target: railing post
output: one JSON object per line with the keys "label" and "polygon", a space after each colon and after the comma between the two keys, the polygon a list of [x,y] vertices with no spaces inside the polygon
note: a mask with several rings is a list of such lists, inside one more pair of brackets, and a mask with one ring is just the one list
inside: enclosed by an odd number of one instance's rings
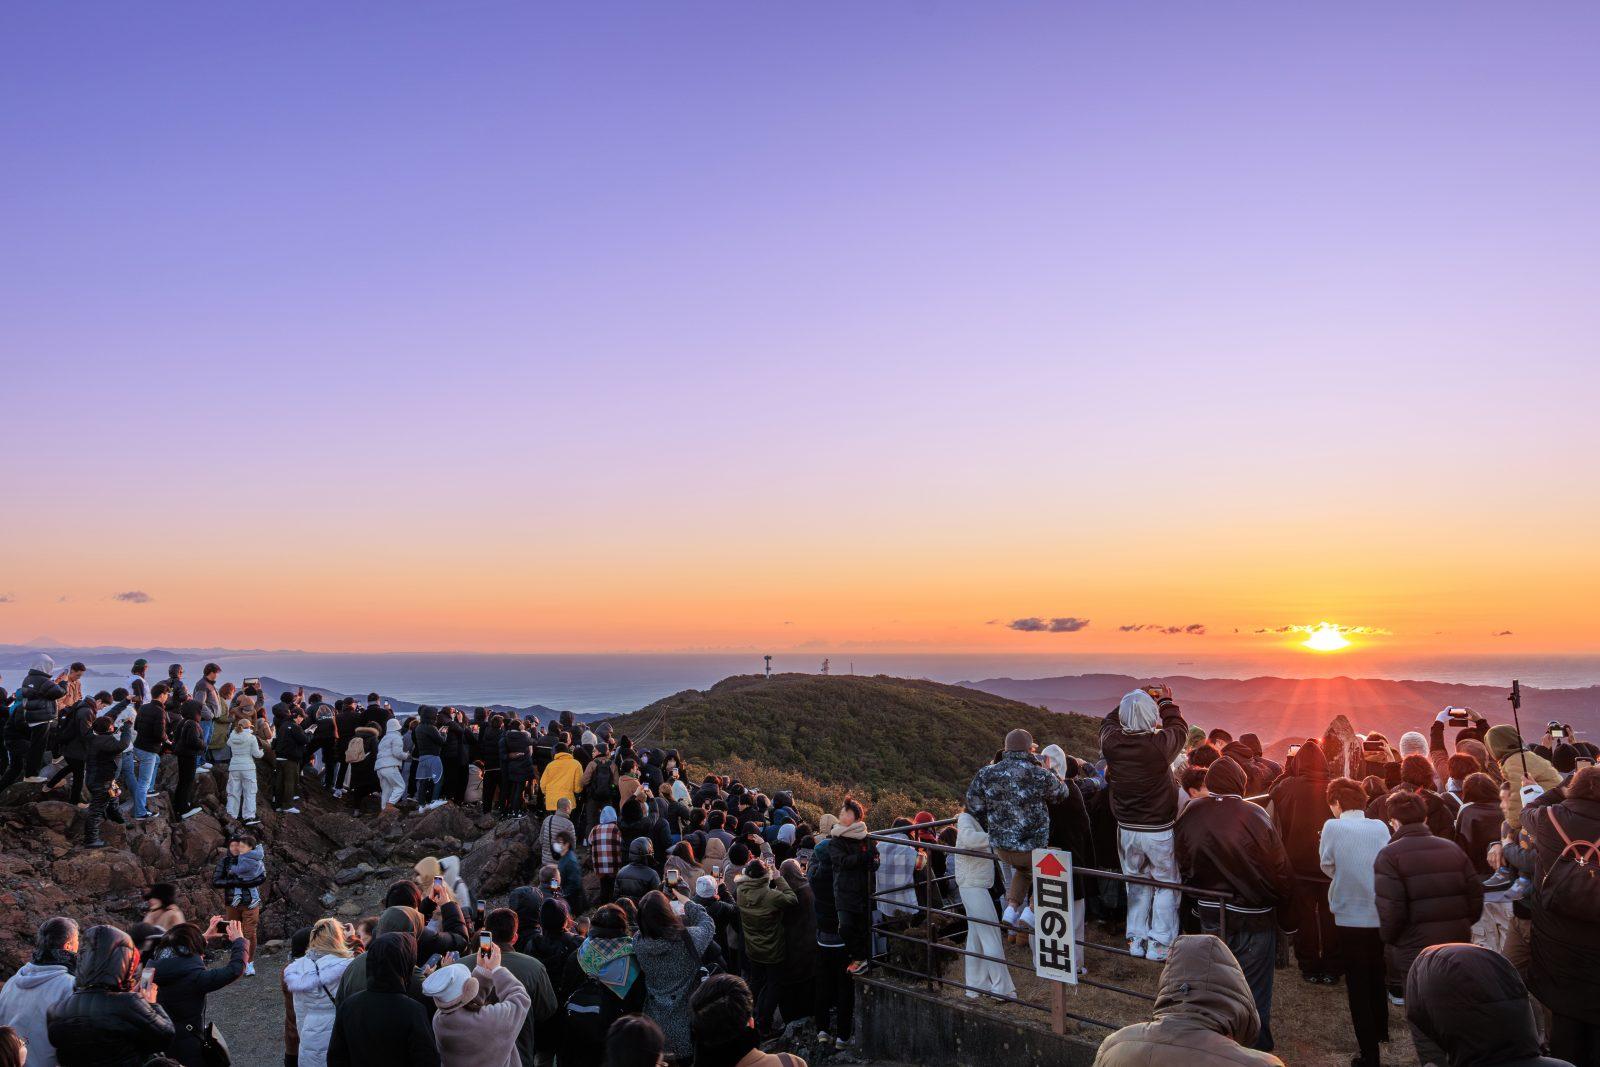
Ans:
{"label": "railing post", "polygon": [[1066,984],[1058,981],[1051,981],[1051,1007],[1052,1029],[1055,1034],[1062,1035],[1066,1034]]}

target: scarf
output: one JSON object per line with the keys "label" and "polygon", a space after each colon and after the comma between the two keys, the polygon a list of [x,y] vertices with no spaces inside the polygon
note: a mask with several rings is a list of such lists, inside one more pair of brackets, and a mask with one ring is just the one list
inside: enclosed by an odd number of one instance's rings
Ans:
{"label": "scarf", "polygon": [[578,959],[581,970],[587,975],[595,978],[620,999],[625,999],[640,972],[634,955],[632,936],[611,939],[598,939],[591,937],[583,941],[578,950]]}

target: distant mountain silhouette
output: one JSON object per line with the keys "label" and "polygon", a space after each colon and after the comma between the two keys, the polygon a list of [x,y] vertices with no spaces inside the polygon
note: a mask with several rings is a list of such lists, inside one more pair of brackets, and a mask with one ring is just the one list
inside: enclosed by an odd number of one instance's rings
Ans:
{"label": "distant mountain silhouette", "polygon": [[[353,696],[364,702],[368,693],[345,693],[326,687],[288,681],[262,676],[261,684],[269,705],[276,703],[284,691],[292,693],[303,686],[308,696],[313,693],[321,693],[327,703],[332,703],[346,696]],[[563,711],[542,705],[534,705],[519,707],[500,704],[484,705],[491,713],[514,714],[522,718],[537,718],[544,722],[561,715]],[[397,714],[407,716],[416,714],[420,704],[381,694]],[[479,704],[470,700],[434,702],[434,706],[450,705],[469,713]],[[592,713],[574,713],[575,720],[582,722],[596,721],[606,716]]]}
{"label": "distant mountain silhouette", "polygon": [[[1509,683],[1502,687],[1435,682],[1348,678],[1296,679],[1265,677],[1246,679],[1207,679],[1169,676],[1159,679],[1169,684],[1188,721],[1208,729],[1220,727],[1236,734],[1251,730],[1269,744],[1276,740],[1320,736],[1334,717],[1344,714],[1359,732],[1379,730],[1392,739],[1408,729],[1426,733],[1437,712],[1447,705],[1470,706],[1493,723],[1510,722]],[[1129,691],[1156,680],[1116,674],[1091,674],[1034,679],[992,678],[963,684],[986,692],[1062,711],[1102,717]],[[1537,738],[1551,719],[1571,724],[1583,739],[1600,737],[1600,686],[1575,689],[1540,689],[1524,686],[1521,719],[1526,733]]]}

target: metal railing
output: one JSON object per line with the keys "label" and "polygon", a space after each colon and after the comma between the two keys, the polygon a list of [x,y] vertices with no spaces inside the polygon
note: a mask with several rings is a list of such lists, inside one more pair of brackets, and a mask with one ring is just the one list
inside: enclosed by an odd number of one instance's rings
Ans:
{"label": "metal railing", "polygon": [[[953,870],[937,876],[930,873],[924,878],[914,872],[912,882],[896,886],[877,886],[870,898],[874,904],[872,966],[938,987],[950,987],[1050,1014],[1055,1032],[1063,1032],[1065,1019],[1114,1031],[1123,1025],[1068,1011],[1061,983],[1053,983],[1051,1003],[1046,1004],[977,987],[944,976],[937,962],[939,952],[983,960],[1030,974],[1034,973],[1031,952],[1027,962],[1015,962],[1003,954],[996,957],[947,942],[966,935],[960,931],[936,936],[934,919],[939,917],[963,920],[1011,933],[1017,928],[1004,922],[975,917],[916,897],[916,889],[954,882]],[[1232,893],[1188,887],[1180,883],[1073,865],[1073,878],[1098,879],[1171,890],[1199,900],[1217,903],[1218,936],[1227,941],[1227,904],[1235,898]],[[997,863],[1003,874],[1010,866],[993,852],[972,850],[909,836],[914,833],[937,830],[955,823],[954,817],[865,835],[875,843],[899,844],[948,856],[964,856]],[[892,962],[887,951],[876,951],[879,937],[923,946],[925,970],[920,971]],[[863,974],[856,978],[860,983],[937,1003],[950,1003],[943,998]],[[1153,995],[1079,974],[1077,983],[1150,1003],[1156,999]],[[1138,959],[1128,949],[1074,938],[1079,947],[1111,955]],[[886,925],[908,919],[921,918],[922,936]],[[875,906],[881,902],[899,910],[897,915],[885,915]],[[914,899],[908,901],[898,896],[910,890]]]}

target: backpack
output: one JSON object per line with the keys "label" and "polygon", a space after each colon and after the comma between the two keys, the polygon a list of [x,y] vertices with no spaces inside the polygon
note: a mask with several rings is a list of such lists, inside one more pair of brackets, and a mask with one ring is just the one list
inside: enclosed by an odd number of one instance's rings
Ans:
{"label": "backpack", "polygon": [[1534,907],[1549,914],[1587,923],[1600,922],[1600,842],[1572,839],[1561,825],[1556,815],[1558,809],[1552,806],[1544,809],[1549,823],[1562,840],[1564,848],[1538,885],[1533,897]]}
{"label": "backpack", "polygon": [[611,765],[607,762],[600,762],[596,767],[589,786],[592,799],[603,804],[614,804],[619,798],[619,792]]}
{"label": "backpack", "polygon": [[366,757],[366,750],[363,737],[358,732],[349,742],[345,751],[345,762],[353,764],[363,762]]}
{"label": "backpack", "polygon": [[596,1051],[605,1048],[605,1037],[612,1023],[625,1012],[624,1002],[595,977],[589,976],[568,998],[562,1010],[564,1024],[560,1028],[560,1048],[557,1056],[558,1062],[581,1062],[598,1061]]}

